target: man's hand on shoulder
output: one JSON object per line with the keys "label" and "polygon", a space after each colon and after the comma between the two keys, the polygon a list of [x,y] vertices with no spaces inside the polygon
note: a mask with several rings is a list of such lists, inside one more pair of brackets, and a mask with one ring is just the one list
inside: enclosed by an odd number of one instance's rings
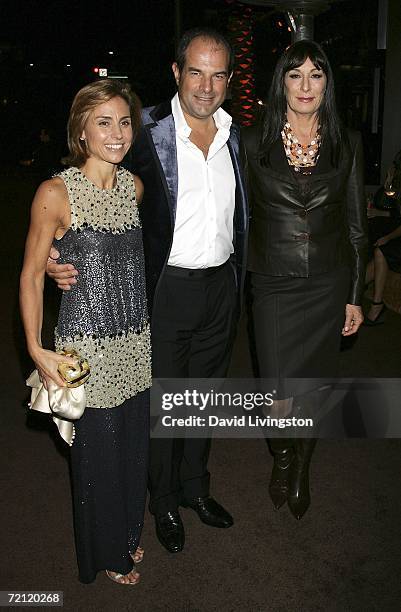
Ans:
{"label": "man's hand on shoulder", "polygon": [[61,254],[53,247],[51,247],[46,268],[46,272],[50,278],[52,278],[56,283],[59,289],[65,291],[69,291],[73,285],[77,283],[77,278],[78,272],[72,264],[57,264],[57,260]]}

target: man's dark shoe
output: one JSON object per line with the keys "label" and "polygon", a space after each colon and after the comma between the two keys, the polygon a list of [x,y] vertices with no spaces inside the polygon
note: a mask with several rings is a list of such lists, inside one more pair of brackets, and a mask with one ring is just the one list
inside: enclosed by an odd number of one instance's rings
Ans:
{"label": "man's dark shoe", "polygon": [[219,504],[211,497],[200,497],[198,498],[194,498],[185,503],[185,501],[180,504],[184,507],[191,507],[197,514],[202,522],[210,526],[221,528],[227,528],[233,526],[233,517]]}
{"label": "man's dark shoe", "polygon": [[183,525],[179,513],[177,512],[169,512],[163,515],[155,516],[156,530],[157,537],[162,545],[171,553],[179,552],[183,550],[185,539],[185,534]]}

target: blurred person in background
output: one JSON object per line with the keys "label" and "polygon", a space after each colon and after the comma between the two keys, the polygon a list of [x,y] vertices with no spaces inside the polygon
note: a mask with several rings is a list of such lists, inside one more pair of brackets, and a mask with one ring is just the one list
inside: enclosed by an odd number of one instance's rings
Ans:
{"label": "blurred person in background", "polygon": [[373,199],[373,206],[368,208],[367,212],[369,220],[369,252],[370,260],[367,267],[365,280],[366,284],[374,282],[373,298],[363,324],[370,326],[374,326],[384,323],[386,306],[383,301],[383,294],[388,272],[390,270],[401,274],[401,150],[396,155],[387,173],[384,185],[378,190]]}

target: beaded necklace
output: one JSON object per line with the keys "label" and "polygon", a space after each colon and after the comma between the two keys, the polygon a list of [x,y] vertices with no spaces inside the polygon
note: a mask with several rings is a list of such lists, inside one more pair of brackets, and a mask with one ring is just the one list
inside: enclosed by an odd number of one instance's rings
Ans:
{"label": "beaded necklace", "polygon": [[321,138],[320,133],[320,125],[317,129],[316,134],[309,144],[303,145],[299,142],[292,130],[290,123],[286,120],[281,134],[287,159],[290,165],[293,166],[295,171],[305,174],[311,174],[303,169],[315,166],[319,158]]}

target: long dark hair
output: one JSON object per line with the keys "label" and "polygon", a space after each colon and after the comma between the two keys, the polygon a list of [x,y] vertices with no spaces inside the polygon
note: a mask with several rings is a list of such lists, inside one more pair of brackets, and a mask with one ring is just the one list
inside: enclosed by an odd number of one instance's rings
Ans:
{"label": "long dark hair", "polygon": [[322,142],[328,140],[331,146],[332,163],[337,167],[343,142],[343,133],[336,106],[333,74],[327,56],[319,45],[312,41],[298,41],[290,46],[278,60],[270,87],[267,104],[267,109],[263,123],[262,136],[260,146],[260,153],[264,163],[268,163],[270,148],[279,138],[285,119],[287,107],[287,103],[285,94],[284,79],[287,72],[300,66],[309,58],[316,68],[323,71],[327,80],[325,93],[318,111],[318,117]]}

